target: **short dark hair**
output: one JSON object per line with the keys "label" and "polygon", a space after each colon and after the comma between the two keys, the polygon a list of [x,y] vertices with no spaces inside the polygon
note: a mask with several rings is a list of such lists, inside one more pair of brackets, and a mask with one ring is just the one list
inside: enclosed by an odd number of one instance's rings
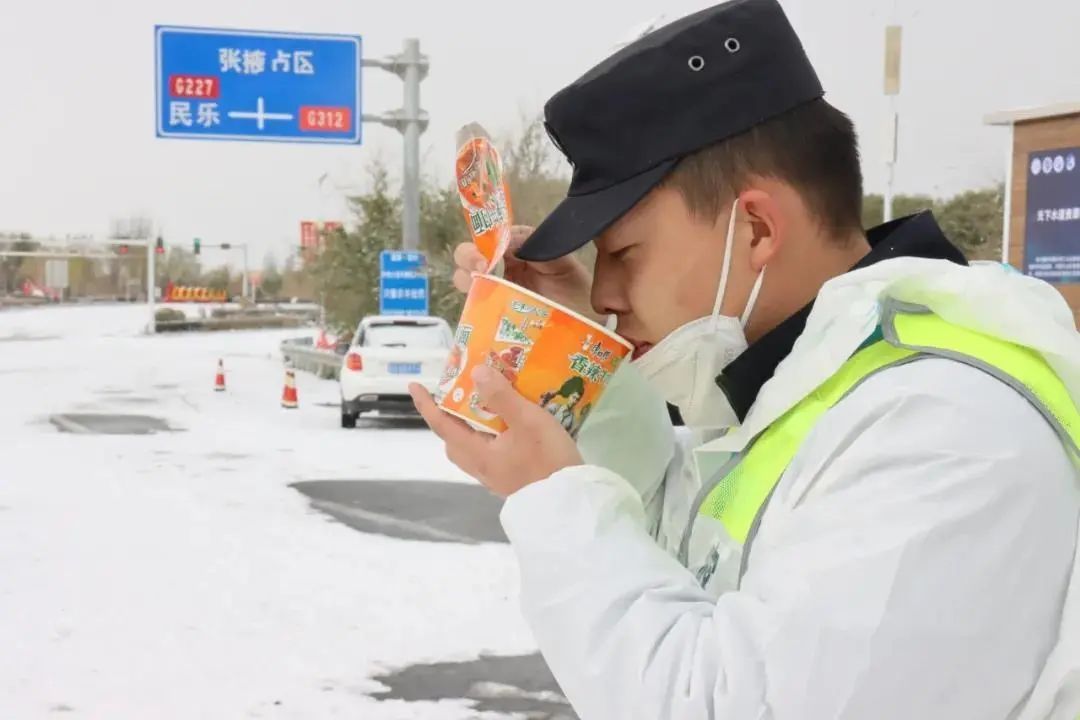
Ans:
{"label": "short dark hair", "polygon": [[796,189],[826,232],[838,236],[862,229],[862,205],[863,189],[857,138],[851,119],[822,99],[816,99],[768,120],[745,132],[719,142],[682,159],[663,184],[678,191],[694,215],[709,220],[718,219],[753,175],[784,180]]}

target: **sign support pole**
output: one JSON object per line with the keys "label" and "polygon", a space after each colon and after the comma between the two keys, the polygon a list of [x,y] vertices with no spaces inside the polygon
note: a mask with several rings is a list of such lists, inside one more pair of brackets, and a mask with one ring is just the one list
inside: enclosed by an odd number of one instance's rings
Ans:
{"label": "sign support pole", "polygon": [[428,114],[420,108],[420,83],[428,73],[429,61],[420,51],[419,39],[409,38],[405,40],[403,52],[386,60],[364,59],[362,63],[364,67],[378,67],[399,76],[404,81],[404,102],[402,108],[379,115],[362,115],[363,122],[376,122],[398,130],[403,136],[403,193],[402,248],[407,251],[419,250],[420,243],[419,214],[419,137],[429,124]]}

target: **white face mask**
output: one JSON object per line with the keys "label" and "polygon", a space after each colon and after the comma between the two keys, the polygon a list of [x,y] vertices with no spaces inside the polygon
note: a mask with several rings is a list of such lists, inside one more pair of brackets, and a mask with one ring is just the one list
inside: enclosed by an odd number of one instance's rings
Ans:
{"label": "white face mask", "polygon": [[720,315],[729,275],[738,202],[736,197],[730,215],[720,279],[712,314],[687,323],[673,331],[633,364],[668,403],[678,407],[686,425],[700,429],[730,427],[739,424],[739,420],[727,397],[714,381],[722,370],[748,347],[744,329],[758,296],[764,277],[764,269],[757,277],[742,315],[738,318]]}

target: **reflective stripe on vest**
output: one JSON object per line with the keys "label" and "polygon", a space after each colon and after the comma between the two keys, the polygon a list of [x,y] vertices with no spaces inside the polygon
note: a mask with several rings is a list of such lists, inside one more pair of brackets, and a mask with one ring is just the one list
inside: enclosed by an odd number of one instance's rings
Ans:
{"label": "reflective stripe on vest", "polygon": [[881,326],[883,339],[859,350],[821,385],[761,433],[733,469],[729,465],[722,469],[714,483],[703,488],[698,511],[692,518],[683,543],[686,547],[697,513],[719,520],[734,540],[745,547],[776,484],[821,416],[868,378],[882,370],[929,357],[940,357],[962,362],[995,376],[1023,395],[1050,422],[1080,469],[1080,414],[1063,383],[1037,351],[951,324],[921,307],[892,302],[883,307]]}

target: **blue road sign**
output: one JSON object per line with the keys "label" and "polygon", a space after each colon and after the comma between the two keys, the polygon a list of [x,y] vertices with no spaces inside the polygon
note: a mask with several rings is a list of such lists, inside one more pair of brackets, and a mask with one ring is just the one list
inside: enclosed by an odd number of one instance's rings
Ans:
{"label": "blue road sign", "polygon": [[360,144],[361,140],[360,72],[362,61],[360,36],[315,34],[295,34],[164,26],[155,26],[156,87],[156,130],[158,137],[171,138]]}
{"label": "blue road sign", "polygon": [[425,257],[423,253],[385,250],[380,254],[380,315],[429,315],[429,288]]}

